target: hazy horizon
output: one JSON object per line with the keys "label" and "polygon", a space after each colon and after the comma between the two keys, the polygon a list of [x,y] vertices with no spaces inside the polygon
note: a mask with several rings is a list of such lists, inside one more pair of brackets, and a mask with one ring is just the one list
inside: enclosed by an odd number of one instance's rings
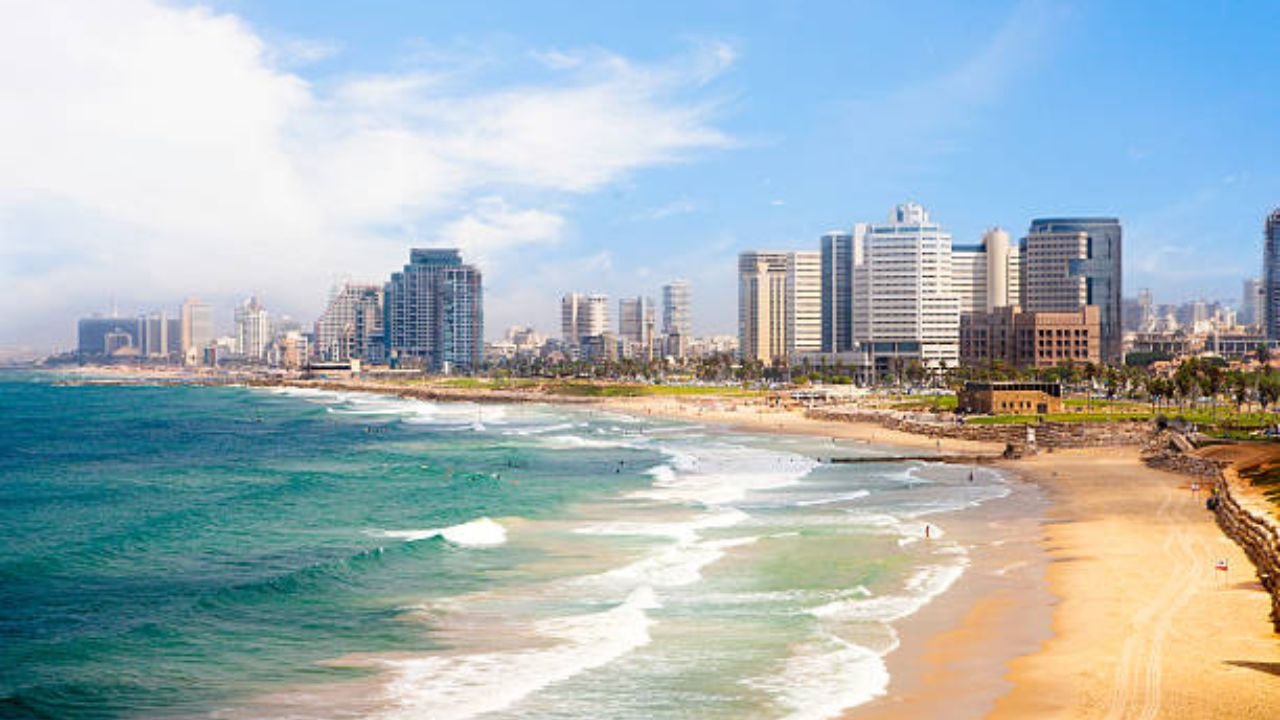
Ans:
{"label": "hazy horizon", "polygon": [[1270,118],[1280,117],[1280,60],[1274,53],[1280,6],[1174,5],[1150,11],[1098,2],[879,3],[815,5],[492,3],[474,7],[390,3],[377,8],[241,1],[195,3],[124,0],[110,3],[52,2],[8,7],[0,27],[0,96],[8,109],[0,119],[0,277],[7,285],[0,349],[57,350],[74,346],[75,319],[98,311],[174,310],[188,294],[207,299],[224,325],[236,300],[257,293],[271,310],[309,325],[342,278],[380,283],[407,261],[410,247],[456,246],[485,273],[486,334],[492,339],[513,323],[556,334],[559,295],[572,290],[658,297],[661,284],[680,276],[690,279],[697,333],[732,333],[735,325],[734,255],[748,248],[815,249],[823,231],[881,219],[899,201],[920,201],[960,244],[976,242],[985,228],[999,224],[1020,238],[1033,216],[1119,216],[1125,231],[1125,296],[1150,286],[1159,302],[1238,298],[1241,279],[1260,273],[1263,217],[1280,203],[1280,152]]}

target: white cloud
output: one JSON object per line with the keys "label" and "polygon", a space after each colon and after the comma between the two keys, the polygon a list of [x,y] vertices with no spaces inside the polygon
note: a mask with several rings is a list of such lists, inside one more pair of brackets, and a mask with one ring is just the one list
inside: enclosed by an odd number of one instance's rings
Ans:
{"label": "white cloud", "polygon": [[732,144],[714,125],[718,108],[712,99],[689,96],[734,61],[731,46],[705,42],[687,56],[648,66],[599,50],[545,53],[541,62],[557,67],[546,80],[494,86],[451,67],[419,67],[399,73],[307,81],[284,66],[327,58],[338,46],[294,40],[272,47],[241,19],[202,8],[177,8],[142,0],[108,3],[47,2],[7,7],[0,15],[0,193],[0,283],[24,291],[0,294],[0,316],[26,319],[0,327],[0,345],[48,328],[40,340],[69,342],[74,314],[103,307],[107,298],[128,287],[136,301],[170,307],[187,293],[228,294],[266,288],[268,298],[303,316],[317,309],[333,271],[378,279],[404,261],[409,243],[450,242],[492,259],[521,246],[554,242],[568,223],[558,209],[569,195],[595,192],[643,167],[685,161],[698,151]]}

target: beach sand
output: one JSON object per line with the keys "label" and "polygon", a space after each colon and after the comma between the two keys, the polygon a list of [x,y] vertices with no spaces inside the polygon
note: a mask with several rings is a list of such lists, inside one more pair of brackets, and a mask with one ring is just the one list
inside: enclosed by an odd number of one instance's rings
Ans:
{"label": "beach sand", "polygon": [[[1047,574],[1052,592],[1059,599],[1053,613],[1053,636],[1039,651],[1010,664],[1014,691],[998,701],[993,718],[1059,717],[1158,718],[1274,718],[1280,713],[1280,641],[1267,620],[1269,604],[1243,551],[1221,533],[1204,504],[1204,493],[1193,497],[1188,477],[1150,469],[1140,463],[1135,449],[1046,453],[1010,466],[1047,489],[1053,502],[1046,534],[1052,560]],[[1227,574],[1213,568],[1220,557],[1229,561]]]}
{"label": "beach sand", "polygon": [[892,430],[873,423],[816,420],[806,417],[798,411],[745,403],[732,398],[694,399],[653,396],[610,398],[598,401],[598,405],[607,409],[639,416],[666,417],[692,422],[726,424],[754,432],[799,434],[827,437],[893,446],[902,450],[927,451],[949,455],[995,456],[1004,451],[1004,444],[950,439],[938,439]]}

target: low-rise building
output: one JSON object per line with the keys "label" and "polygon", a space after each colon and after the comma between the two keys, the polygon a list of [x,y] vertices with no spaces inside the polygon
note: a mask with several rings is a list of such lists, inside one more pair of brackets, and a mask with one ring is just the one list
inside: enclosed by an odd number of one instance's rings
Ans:
{"label": "low-rise building", "polygon": [[1062,388],[1059,383],[1037,382],[968,382],[957,397],[957,412],[975,414],[993,414],[1041,415],[1061,412],[1063,408],[1062,397]]}

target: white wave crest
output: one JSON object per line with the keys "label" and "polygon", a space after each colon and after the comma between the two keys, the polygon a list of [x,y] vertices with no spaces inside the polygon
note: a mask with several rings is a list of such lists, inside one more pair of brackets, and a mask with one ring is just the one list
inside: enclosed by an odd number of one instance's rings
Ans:
{"label": "white wave crest", "polygon": [[863,498],[869,496],[870,492],[866,490],[856,490],[856,491],[825,498],[798,501],[793,504],[803,507],[822,505],[850,501]]}
{"label": "white wave crest", "polygon": [[507,532],[505,527],[487,517],[483,517],[466,523],[443,528],[420,530],[381,531],[378,536],[401,539],[411,542],[438,537],[455,544],[467,546],[494,546],[504,544],[507,538]]}
{"label": "white wave crest", "polygon": [[396,706],[382,716],[388,720],[431,718],[438,720],[461,720],[511,707],[529,695],[586,671],[605,665],[650,642],[649,629],[653,622],[646,611],[660,606],[651,588],[641,587],[635,589],[620,605],[603,612],[545,620],[534,626],[539,635],[562,642],[546,648],[463,655],[441,655],[403,660],[382,661],[394,672],[387,689]]}
{"label": "white wave crest", "polygon": [[933,565],[920,568],[905,582],[904,593],[872,597],[864,599],[845,599],[825,604],[809,610],[810,614],[825,620],[848,621],[874,621],[889,623],[905,618],[917,612],[934,598],[948,590],[961,576],[968,562]]}
{"label": "white wave crest", "polygon": [[786,720],[821,720],[839,716],[845,709],[868,701],[885,693],[891,677],[880,654],[824,632],[822,637],[798,646],[792,656],[785,661],[777,674],[765,679],[750,680],[748,684],[766,691],[787,711]]}

